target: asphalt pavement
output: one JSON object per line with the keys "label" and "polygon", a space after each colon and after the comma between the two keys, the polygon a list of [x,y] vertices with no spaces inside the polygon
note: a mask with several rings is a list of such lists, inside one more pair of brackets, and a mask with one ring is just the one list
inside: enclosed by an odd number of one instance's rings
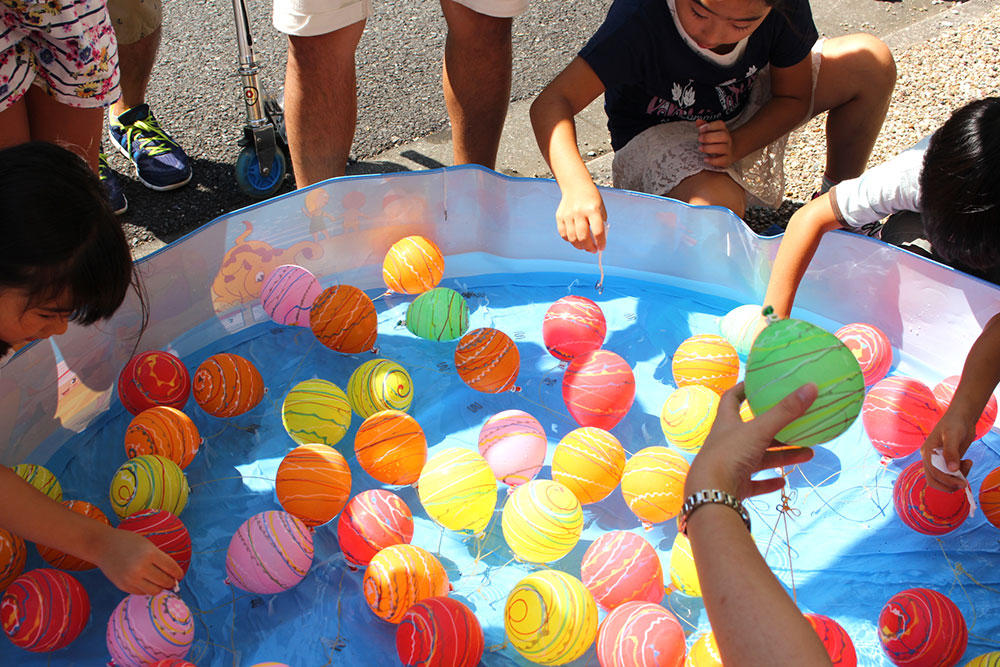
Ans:
{"label": "asphalt pavement", "polygon": [[[183,145],[193,160],[194,178],[188,186],[165,194],[145,189],[135,178],[125,158],[109,150],[110,165],[124,175],[129,211],[121,217],[137,255],[145,254],[219,216],[255,202],[237,188],[233,169],[246,120],[237,71],[237,51],[232,4],[226,0],[173,0],[165,5],[164,37],[146,98],[163,126]],[[357,54],[359,100],[358,123],[349,174],[426,168],[450,164],[451,153],[447,115],[440,86],[440,63],[446,29],[438,0],[375,0],[375,16],[369,20]],[[612,0],[532,0],[529,11],[514,21],[512,102],[498,163],[500,172],[529,176],[548,176],[528,126],[526,109],[532,98],[563,68],[602,21]],[[896,46],[922,39],[996,0],[811,0],[814,17],[822,35],[831,36],[861,31],[877,34]],[[252,35],[263,89],[279,93],[285,64],[285,38],[270,25],[270,1],[248,0]],[[598,170],[610,147],[599,100],[580,117],[581,150]],[[278,194],[295,188],[290,175]]]}

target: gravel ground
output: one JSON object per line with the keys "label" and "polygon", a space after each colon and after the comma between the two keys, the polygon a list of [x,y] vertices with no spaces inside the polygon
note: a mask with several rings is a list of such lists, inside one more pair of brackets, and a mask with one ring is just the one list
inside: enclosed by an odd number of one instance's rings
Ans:
{"label": "gravel ground", "polygon": [[[954,110],[975,99],[1000,95],[1000,7],[996,7],[981,19],[957,29],[947,27],[934,39],[893,52],[897,63],[898,78],[888,114],[869,161],[870,166],[878,164],[906,149],[944,123]],[[825,113],[792,134],[785,160],[787,189],[785,200],[779,210],[750,209],[746,220],[754,230],[762,230],[774,223],[784,226],[789,218],[819,187],[825,162]]]}

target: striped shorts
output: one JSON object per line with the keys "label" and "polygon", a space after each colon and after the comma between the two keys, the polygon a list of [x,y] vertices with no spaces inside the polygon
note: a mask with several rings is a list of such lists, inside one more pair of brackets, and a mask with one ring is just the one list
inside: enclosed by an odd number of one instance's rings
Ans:
{"label": "striped shorts", "polygon": [[32,84],[38,85],[59,102],[73,107],[90,108],[107,106],[120,97],[117,44],[104,0],[0,0],[0,111],[6,109],[23,97]]}

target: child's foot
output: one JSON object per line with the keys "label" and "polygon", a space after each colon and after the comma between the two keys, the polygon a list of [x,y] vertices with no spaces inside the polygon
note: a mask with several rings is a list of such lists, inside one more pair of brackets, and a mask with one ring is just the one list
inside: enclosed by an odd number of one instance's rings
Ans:
{"label": "child's foot", "polygon": [[125,212],[128,206],[126,198],[123,191],[123,185],[119,176],[115,171],[110,168],[107,162],[105,152],[99,153],[99,177],[106,190],[112,209],[115,214],[121,214]]}
{"label": "child's foot", "polygon": [[158,191],[167,191],[183,186],[192,179],[192,170],[189,158],[182,149],[160,126],[147,104],[140,104],[116,117],[109,117],[109,135],[113,144],[135,165],[137,177],[146,187]]}

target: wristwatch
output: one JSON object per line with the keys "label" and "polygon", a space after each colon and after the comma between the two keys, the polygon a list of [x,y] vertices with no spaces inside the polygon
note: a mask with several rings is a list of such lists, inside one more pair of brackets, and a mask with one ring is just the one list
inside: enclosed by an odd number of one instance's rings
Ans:
{"label": "wristwatch", "polygon": [[684,500],[678,520],[678,531],[687,536],[687,523],[689,515],[700,506],[711,503],[717,503],[725,505],[738,512],[749,532],[751,528],[750,516],[740,500],[734,496],[724,491],[713,489],[705,489],[692,494]]}

